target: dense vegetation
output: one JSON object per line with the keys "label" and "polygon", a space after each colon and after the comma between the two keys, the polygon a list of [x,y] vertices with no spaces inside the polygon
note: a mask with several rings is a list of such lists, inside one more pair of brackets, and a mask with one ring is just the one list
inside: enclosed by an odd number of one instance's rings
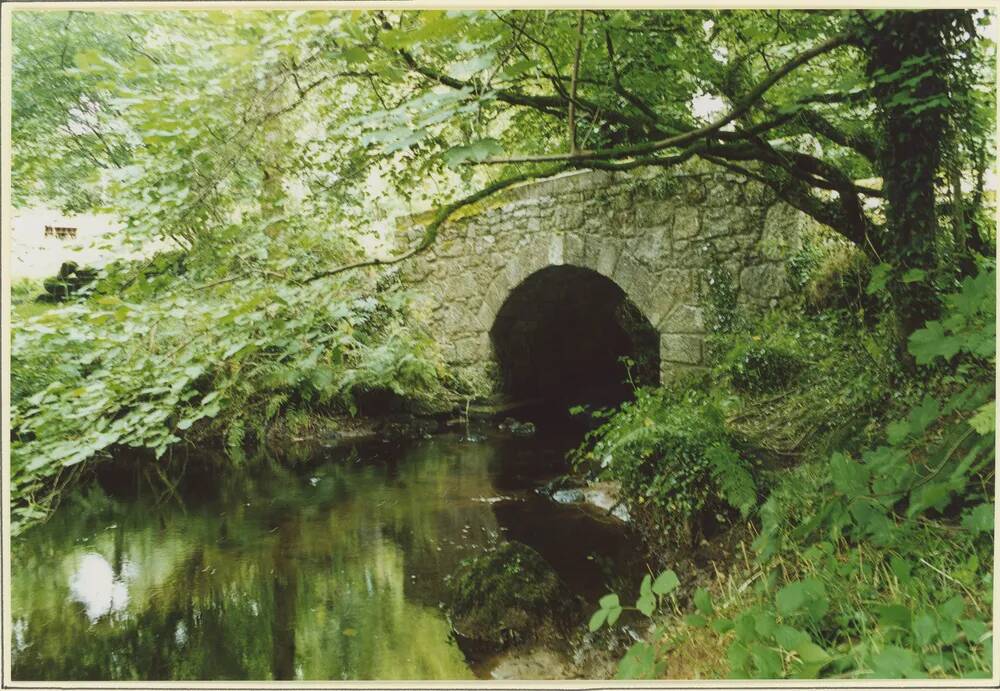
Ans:
{"label": "dense vegetation", "polygon": [[[944,298],[944,313],[908,338],[918,371],[911,375],[890,350],[878,347],[866,333],[864,308],[828,310],[811,315],[789,310],[766,321],[715,333],[716,358],[711,373],[655,391],[642,391],[596,431],[578,453],[578,464],[622,483],[639,524],[666,563],[674,565],[686,587],[688,614],[630,650],[622,669],[624,677],[660,675],[697,645],[725,649],[730,675],[742,677],[872,676],[876,677],[989,676],[992,672],[992,559],[994,524],[995,263],[985,259],[981,271]],[[743,540],[752,560],[732,555],[725,579],[705,579],[704,564],[688,556],[703,538],[734,545]]]}
{"label": "dense vegetation", "polygon": [[[15,533],[48,514],[65,489],[122,446],[142,449],[146,475],[170,491],[172,452],[181,444],[221,442],[238,464],[246,444],[263,442],[273,421],[310,412],[355,413],[373,393],[388,392],[419,407],[483,394],[482,383],[455,380],[394,277],[392,265],[430,247],[452,213],[512,184],[571,168],[622,169],[675,166],[695,157],[757,181],[831,230],[789,261],[799,299],[766,315],[743,315],[733,302],[729,275],[713,275],[710,369],[637,395],[604,421],[575,455],[581,471],[617,480],[652,550],[677,577],[637,586],[641,613],[676,619],[631,648],[621,668],[624,677],[669,674],[687,646],[720,647],[734,676],[978,676],[991,672],[996,249],[987,173],[994,167],[995,45],[985,34],[992,17],[981,11],[587,11],[13,13],[13,193],[17,206],[41,200],[70,210],[110,212],[123,221],[122,242],[147,250],[149,260],[113,263],[66,301],[48,308],[30,302],[39,286],[17,286],[13,319],[11,487]],[[727,578],[707,581],[685,555],[710,540],[752,543],[753,559],[730,559]],[[393,215],[428,210],[423,236],[412,246],[376,251]],[[625,593],[605,601],[593,625],[615,624]]]}

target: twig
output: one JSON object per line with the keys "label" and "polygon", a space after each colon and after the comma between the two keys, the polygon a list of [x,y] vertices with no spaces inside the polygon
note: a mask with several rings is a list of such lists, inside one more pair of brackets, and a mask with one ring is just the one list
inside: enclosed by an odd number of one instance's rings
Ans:
{"label": "twig", "polygon": [[584,11],[580,10],[578,15],[577,36],[574,61],[571,79],[570,92],[570,97],[568,107],[568,128],[569,150],[571,154],[575,154],[577,150],[577,145],[575,115],[575,111],[577,91],[577,83],[581,56],[584,31]]}
{"label": "twig", "polygon": [[542,162],[569,161],[582,158],[589,159],[611,159],[652,153],[667,148],[683,146],[713,134],[748,112],[766,91],[788,74],[816,57],[848,44],[851,38],[845,34],[839,34],[791,59],[766,77],[729,112],[715,121],[703,127],[644,144],[591,151],[582,150],[569,154],[554,154],[532,155],[499,159],[493,158],[483,160],[481,164],[496,164],[520,162]]}

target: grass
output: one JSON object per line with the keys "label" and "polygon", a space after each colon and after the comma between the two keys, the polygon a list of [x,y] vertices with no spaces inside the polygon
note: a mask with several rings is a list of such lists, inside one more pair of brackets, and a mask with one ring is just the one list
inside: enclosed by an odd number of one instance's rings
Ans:
{"label": "grass", "polygon": [[24,321],[40,315],[55,307],[54,303],[37,302],[36,298],[44,293],[43,283],[41,279],[34,279],[23,278],[12,281],[11,287],[12,321]]}

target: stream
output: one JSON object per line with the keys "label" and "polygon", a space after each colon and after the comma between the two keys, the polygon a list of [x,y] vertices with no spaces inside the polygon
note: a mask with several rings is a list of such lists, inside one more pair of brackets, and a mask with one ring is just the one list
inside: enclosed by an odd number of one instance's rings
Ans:
{"label": "stream", "polygon": [[98,484],[65,499],[50,519],[12,542],[13,679],[18,680],[235,680],[461,679],[494,678],[504,656],[478,660],[463,652],[441,607],[448,578],[460,561],[498,540],[518,540],[534,548],[590,607],[617,582],[637,580],[639,545],[621,522],[588,505],[558,503],[535,490],[567,470],[564,452],[579,441],[579,432],[544,429],[525,439],[497,430],[495,423],[480,428],[476,441],[467,440],[464,430],[438,434],[423,440],[314,450],[293,464],[263,454],[238,466],[192,452],[175,494],[158,497],[145,477],[130,470],[126,458]]}

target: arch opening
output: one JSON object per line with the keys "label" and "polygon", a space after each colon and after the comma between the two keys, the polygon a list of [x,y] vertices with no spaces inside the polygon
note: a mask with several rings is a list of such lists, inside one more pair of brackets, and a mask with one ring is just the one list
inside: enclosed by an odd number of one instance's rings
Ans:
{"label": "arch opening", "polygon": [[577,404],[614,405],[631,397],[634,386],[659,384],[659,334],[615,282],[590,269],[564,265],[544,268],[534,273],[513,289],[498,312],[490,335],[498,365],[502,391],[509,399],[540,402],[548,408],[565,407]]}

